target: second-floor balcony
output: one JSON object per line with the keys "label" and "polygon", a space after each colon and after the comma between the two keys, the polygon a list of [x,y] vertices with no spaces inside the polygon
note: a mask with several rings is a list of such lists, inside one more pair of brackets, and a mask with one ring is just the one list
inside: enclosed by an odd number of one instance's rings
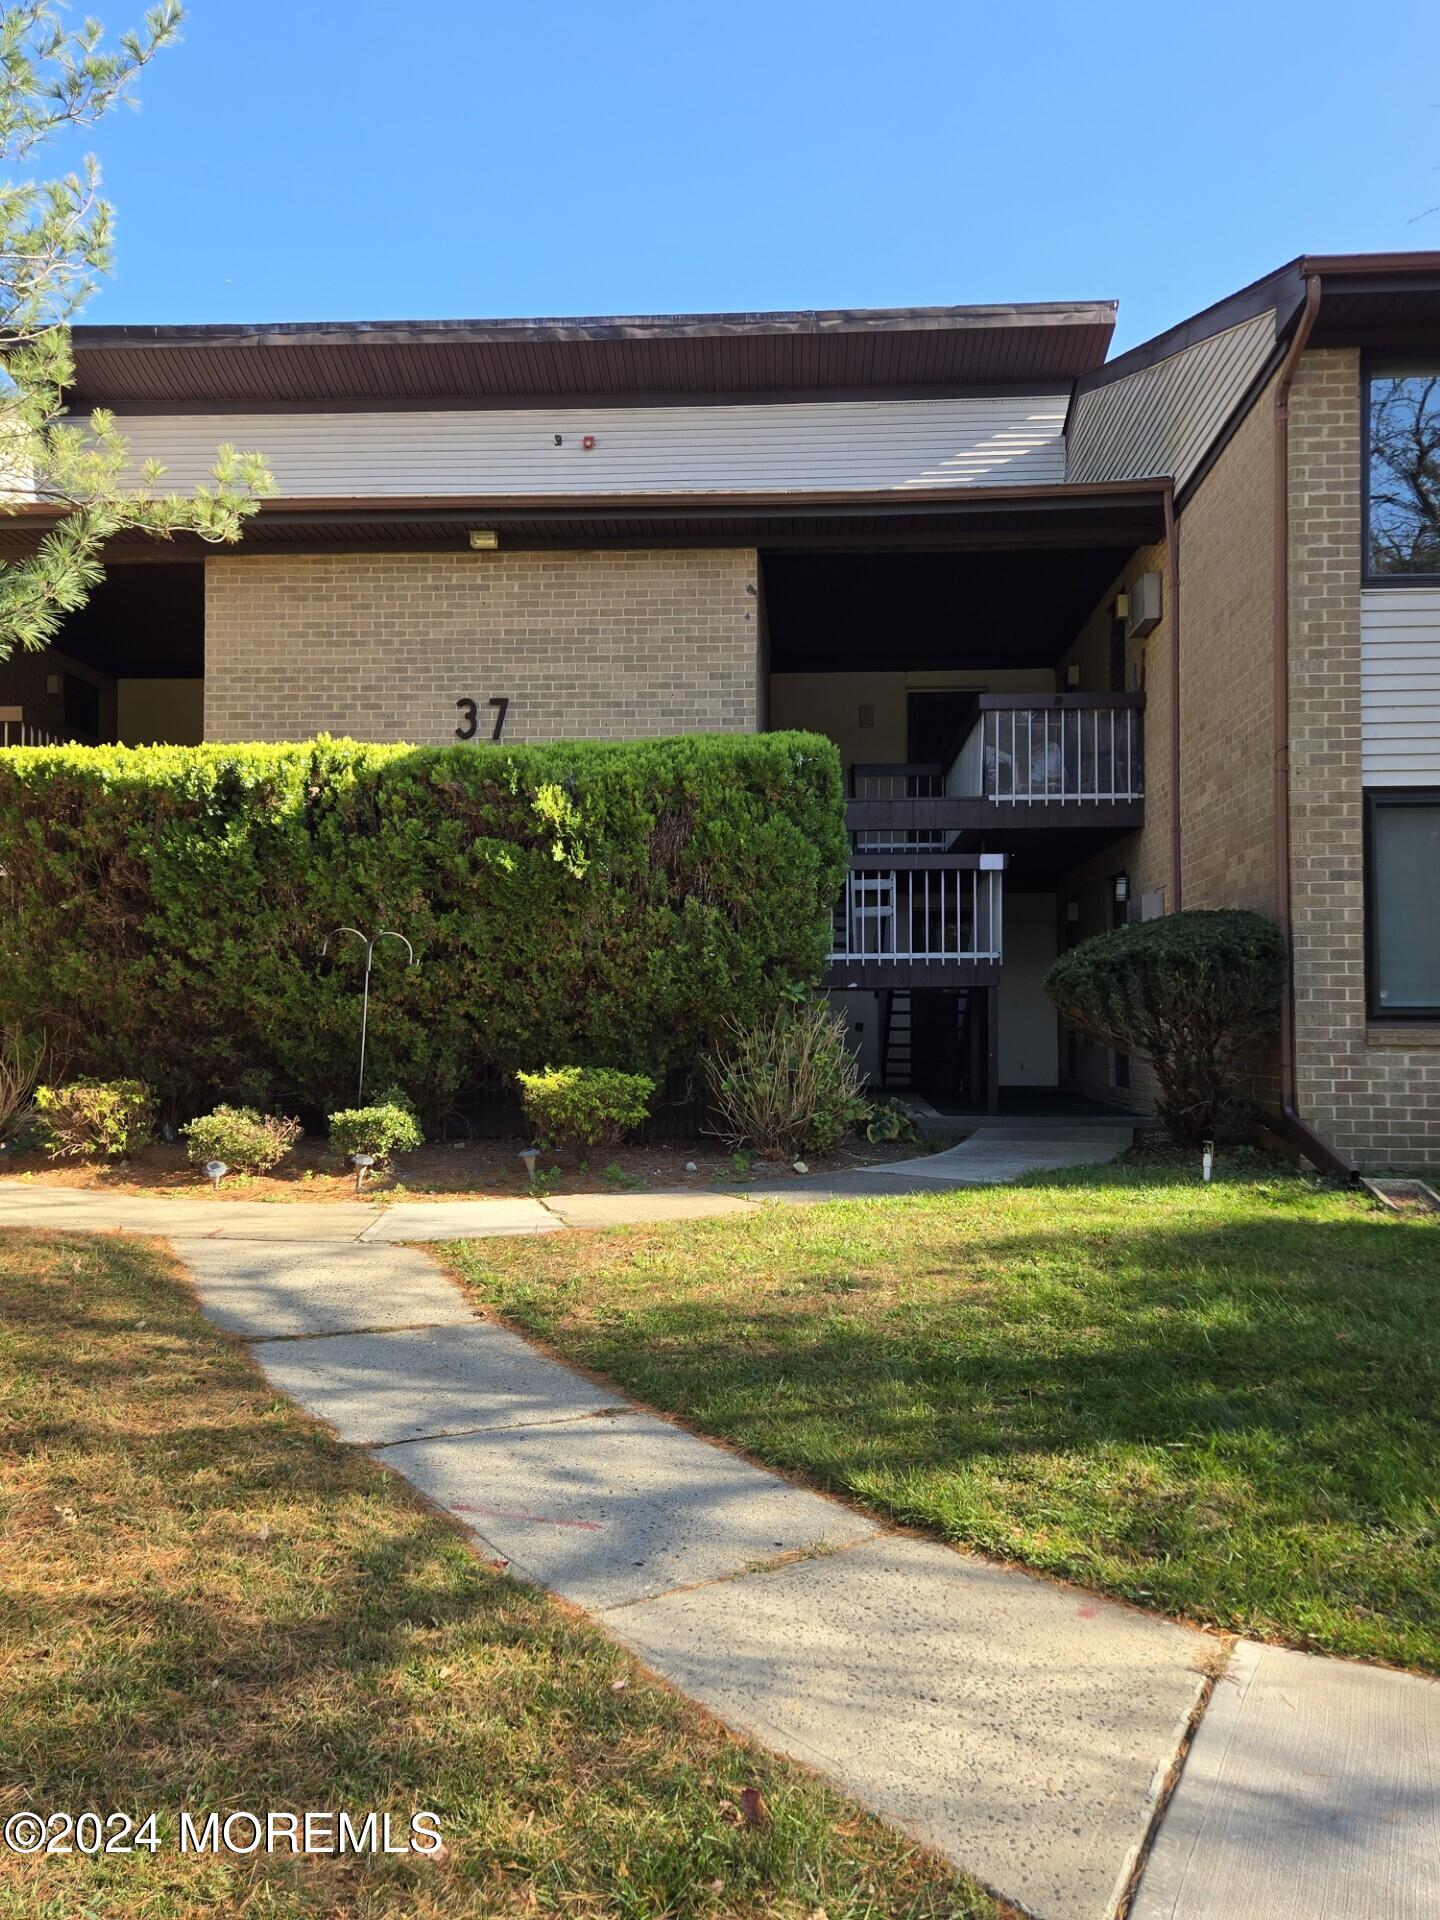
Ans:
{"label": "second-floor balcony", "polygon": [[1070,693],[1040,698],[1030,695],[980,695],[974,723],[947,762],[859,764],[852,768],[847,818],[855,853],[955,850],[958,835],[1011,830],[1020,826],[1128,831],[1144,823],[1143,694]]}

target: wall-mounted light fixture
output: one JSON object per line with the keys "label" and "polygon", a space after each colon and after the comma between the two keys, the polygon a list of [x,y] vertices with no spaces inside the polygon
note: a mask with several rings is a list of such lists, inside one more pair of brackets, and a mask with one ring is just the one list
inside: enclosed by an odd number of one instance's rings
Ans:
{"label": "wall-mounted light fixture", "polygon": [[1122,905],[1128,902],[1130,895],[1130,881],[1127,873],[1122,872],[1115,875],[1113,881],[1113,895],[1116,905]]}
{"label": "wall-mounted light fixture", "polygon": [[875,724],[875,710],[873,705],[860,705],[858,712],[858,723],[861,728],[873,728]]}
{"label": "wall-mounted light fixture", "polygon": [[1078,924],[1080,917],[1080,904],[1078,900],[1070,899],[1065,902],[1065,915],[1066,923],[1070,925]]}
{"label": "wall-mounted light fixture", "polygon": [[1079,662],[1069,662],[1065,669],[1065,685],[1067,689],[1072,690],[1078,689],[1081,683],[1081,670]]}
{"label": "wall-mounted light fixture", "polygon": [[468,537],[469,546],[473,551],[493,551],[498,550],[500,543],[498,531],[490,528],[470,529]]}

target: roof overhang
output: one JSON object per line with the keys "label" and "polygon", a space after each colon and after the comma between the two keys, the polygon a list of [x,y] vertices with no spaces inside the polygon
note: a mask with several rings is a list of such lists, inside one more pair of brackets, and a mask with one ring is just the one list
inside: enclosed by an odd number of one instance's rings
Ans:
{"label": "roof overhang", "polygon": [[168,405],[307,405],[361,401],[376,405],[461,402],[489,405],[515,400],[586,399],[884,391],[932,391],[1000,385],[1059,388],[1103,362],[1117,317],[1114,300],[1025,304],[623,317],[179,326],[78,326],[71,335],[77,374],[70,396],[73,407],[162,410]]}
{"label": "roof overhang", "polygon": [[[1132,547],[1158,538],[1163,529],[1163,480],[1022,489],[993,487],[898,493],[660,496],[645,500],[577,497],[488,499],[424,498],[375,501],[306,499],[264,501],[237,547],[216,546],[183,534],[165,542],[136,534],[113,542],[108,558],[163,560],[266,551],[467,549],[470,529],[491,528],[499,534],[501,551],[592,546],[712,545],[1027,548],[1094,546]],[[30,547],[57,517],[50,508],[28,507],[0,520],[0,553]]]}
{"label": "roof overhang", "polygon": [[1440,329],[1440,251],[1391,254],[1305,256],[1298,264],[1302,275],[1319,275],[1322,296],[1310,342],[1317,347],[1362,346],[1373,348],[1425,346],[1433,351]]}

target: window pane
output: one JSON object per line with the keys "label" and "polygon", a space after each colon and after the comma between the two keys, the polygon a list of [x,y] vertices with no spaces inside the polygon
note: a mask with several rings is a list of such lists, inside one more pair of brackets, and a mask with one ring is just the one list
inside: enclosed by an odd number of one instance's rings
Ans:
{"label": "window pane", "polygon": [[1377,1001],[1380,1010],[1440,1009],[1440,805],[1380,805],[1374,811],[1373,935]]}
{"label": "window pane", "polygon": [[1440,367],[1392,366],[1375,372],[1370,381],[1369,566],[1373,575],[1440,573]]}

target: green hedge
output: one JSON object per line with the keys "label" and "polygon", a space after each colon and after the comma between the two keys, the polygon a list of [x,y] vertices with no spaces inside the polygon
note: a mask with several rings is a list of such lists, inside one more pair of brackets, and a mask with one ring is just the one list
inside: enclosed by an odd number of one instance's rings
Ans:
{"label": "green hedge", "polygon": [[412,940],[419,965],[411,971],[393,941],[375,951],[367,1083],[405,1086],[431,1120],[485,1069],[533,1068],[550,1059],[660,1073],[691,1061],[728,1018],[755,1015],[821,972],[846,853],[836,750],[816,735],[783,733],[506,749],[378,747],[325,738],[295,746],[0,751],[0,1024],[49,1032],[73,1073],[141,1077],[159,1089],[172,1113],[195,1110],[268,1074],[276,1095],[328,1109],[353,1099],[363,950],[351,939],[319,952],[333,926],[392,927]]}

